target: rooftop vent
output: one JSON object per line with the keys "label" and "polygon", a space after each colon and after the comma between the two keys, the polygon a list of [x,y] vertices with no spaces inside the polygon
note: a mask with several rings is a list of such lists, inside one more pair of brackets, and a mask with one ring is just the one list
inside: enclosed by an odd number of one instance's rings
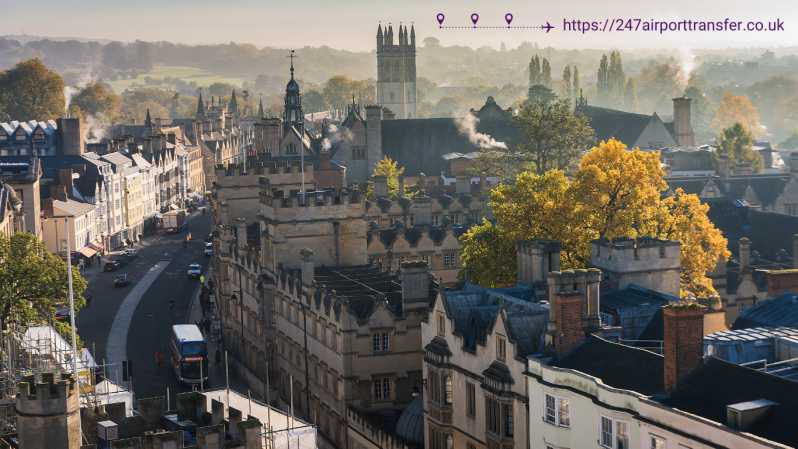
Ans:
{"label": "rooftop vent", "polygon": [[772,408],[778,405],[777,403],[766,399],[755,400],[727,405],[727,425],[732,428],[743,431],[747,431],[752,426],[761,419],[765,417]]}

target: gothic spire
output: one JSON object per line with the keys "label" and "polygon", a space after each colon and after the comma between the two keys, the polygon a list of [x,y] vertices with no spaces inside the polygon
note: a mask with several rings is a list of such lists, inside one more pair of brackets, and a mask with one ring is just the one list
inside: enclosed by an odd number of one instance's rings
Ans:
{"label": "gothic spire", "polygon": [[199,91],[197,107],[196,114],[197,117],[204,117],[205,111],[205,107],[203,101],[202,92],[201,88]]}
{"label": "gothic spire", "polygon": [[381,25],[382,24],[378,24],[378,28],[376,37],[377,41],[377,47],[378,51],[383,45],[384,41],[383,31]]}
{"label": "gothic spire", "polygon": [[258,114],[258,118],[264,119],[263,118],[265,117],[263,105],[262,100],[262,94],[259,99],[259,105]]}
{"label": "gothic spire", "polygon": [[151,116],[149,107],[148,109],[147,107],[145,120],[143,125],[152,131],[153,127]]}
{"label": "gothic spire", "polygon": [[411,47],[415,47],[415,33],[414,26],[415,25],[411,24],[410,37],[410,43]]}
{"label": "gothic spire", "polygon": [[238,107],[237,103],[236,92],[233,88],[231,98],[229,102],[228,108],[231,113],[238,113]]}

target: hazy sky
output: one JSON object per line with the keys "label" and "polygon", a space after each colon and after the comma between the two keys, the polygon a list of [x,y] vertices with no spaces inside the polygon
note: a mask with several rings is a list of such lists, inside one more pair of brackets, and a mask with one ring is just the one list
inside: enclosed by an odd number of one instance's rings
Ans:
{"label": "hazy sky", "polygon": [[[620,47],[651,48],[674,47],[682,48],[798,45],[798,8],[793,0],[542,0],[173,0],[38,0],[30,4],[13,0],[0,0],[0,34],[25,34],[110,39],[127,41],[138,39],[149,41],[163,40],[190,43],[248,42],[259,46],[294,47],[327,45],[331,47],[358,50],[374,49],[374,32],[378,22],[415,22],[419,40],[429,36],[437,37],[444,45],[459,44],[474,46],[488,45],[497,47],[503,42],[512,47],[524,41],[562,47]],[[672,33],[660,36],[652,33],[566,33],[561,30],[563,18],[603,20],[606,16],[648,19],[696,19],[783,20],[786,31],[769,33]],[[480,25],[504,25],[504,16],[508,11],[514,15],[514,25],[538,25],[548,20],[558,28],[547,34],[534,30],[439,30],[434,17],[439,11],[446,15],[445,25],[469,25],[472,11],[480,14]]]}

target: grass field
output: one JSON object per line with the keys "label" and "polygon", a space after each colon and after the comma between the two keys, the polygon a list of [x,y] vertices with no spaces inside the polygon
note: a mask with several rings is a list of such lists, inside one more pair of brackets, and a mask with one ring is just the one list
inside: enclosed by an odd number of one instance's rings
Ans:
{"label": "grass field", "polygon": [[[168,66],[155,66],[149,73],[140,74],[137,78],[111,81],[110,84],[116,93],[120,93],[134,85],[150,87],[169,87],[167,84],[158,82],[166,78],[178,78],[188,83],[195,82],[198,86],[205,87],[217,82],[222,82],[240,86],[244,79],[221,76],[196,67]],[[147,76],[156,82],[148,83],[144,80]]]}

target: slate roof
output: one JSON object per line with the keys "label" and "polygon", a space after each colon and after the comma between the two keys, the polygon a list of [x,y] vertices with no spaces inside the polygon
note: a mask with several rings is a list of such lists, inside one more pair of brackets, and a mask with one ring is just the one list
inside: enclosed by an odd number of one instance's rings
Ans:
{"label": "slate roof", "polygon": [[736,257],[738,249],[737,241],[744,236],[751,240],[751,249],[758,251],[762,258],[773,261],[778,261],[781,253],[792,257],[792,235],[798,231],[798,217],[759,211],[746,207],[739,206],[729,201],[722,200],[718,201],[706,201],[710,205],[709,218],[722,232],[729,241],[729,249]]}
{"label": "slate roof", "polygon": [[407,406],[402,413],[397,421],[394,433],[403,440],[422,448],[424,444],[424,421],[423,396],[419,393]]}
{"label": "slate roof", "polygon": [[462,290],[446,290],[443,295],[445,310],[454,323],[454,333],[463,336],[464,350],[474,353],[477,344],[484,345],[486,336],[493,327],[501,310],[505,310],[508,339],[516,345],[516,356],[522,358],[542,350],[543,338],[549,310],[548,304],[534,302],[534,291],[525,287],[518,287],[498,289],[488,289],[467,283]]}
{"label": "slate roof", "polygon": [[[659,120],[656,114],[652,115],[640,114],[588,105],[580,106],[578,111],[589,119],[590,125],[594,130],[597,140],[607,140],[611,138],[619,139],[630,147],[636,143],[644,130],[652,120]],[[674,138],[673,146],[676,143]]]}
{"label": "slate roof", "polygon": [[790,179],[790,175],[786,174],[771,175],[772,174],[759,175],[733,176],[719,183],[719,186],[729,199],[744,199],[746,189],[749,185],[763,205],[768,206],[773,205],[781,194]]}
{"label": "slate roof", "polygon": [[649,351],[611,342],[591,334],[585,341],[563,357],[553,362],[553,366],[576,370],[601,379],[603,383],[612,387],[634,391],[647,395],[653,395],[663,391],[663,380],[664,358],[660,355]]}
{"label": "slate roof", "polygon": [[53,200],[53,210],[58,209],[59,212],[56,212],[56,215],[61,215],[65,214],[69,216],[81,216],[86,214],[95,208],[93,204],[84,203],[69,199],[67,201]]}
{"label": "slate roof", "polygon": [[791,446],[798,446],[798,428],[795,424],[795,418],[798,414],[798,382],[727,362],[713,357],[705,359],[703,363],[685,378],[669,396],[661,399],[664,404],[725,424],[727,420],[727,405],[762,399],[770,400],[779,404],[770,410],[768,415],[754,424],[747,432],[771,440]]}
{"label": "slate roof", "polygon": [[775,298],[762,301],[743,311],[735,321],[732,327],[734,329],[742,329],[756,327],[776,327],[781,326],[798,328],[798,294],[794,293],[786,293]]}
{"label": "slate roof", "polygon": [[604,310],[615,310],[634,307],[661,307],[673,301],[679,301],[678,297],[643,287],[634,284],[630,284],[621,289],[616,289],[602,292],[600,300],[600,307]]}

